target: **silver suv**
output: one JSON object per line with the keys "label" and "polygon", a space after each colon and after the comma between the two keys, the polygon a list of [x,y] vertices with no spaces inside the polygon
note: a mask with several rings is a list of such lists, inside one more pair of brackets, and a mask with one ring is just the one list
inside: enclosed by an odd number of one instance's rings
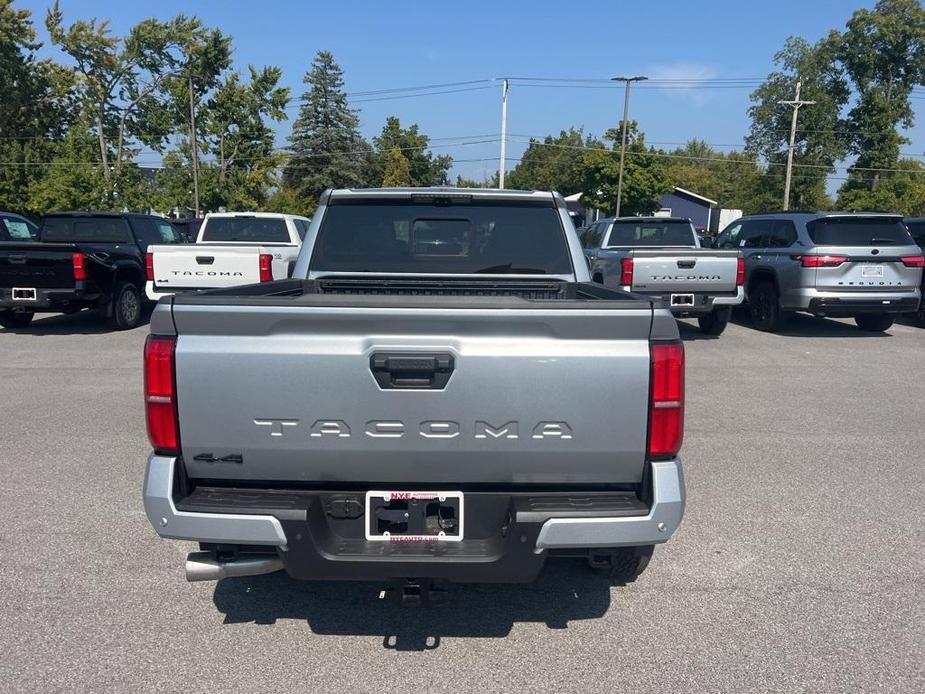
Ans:
{"label": "silver suv", "polygon": [[853,317],[862,330],[883,331],[889,328],[898,314],[917,311],[921,298],[920,285],[924,261],[921,249],[915,243],[898,215],[870,213],[779,212],[742,217],[729,225],[716,237],[715,248],[740,249],[745,259],[746,273],[746,298],[754,325],[760,330],[775,331],[781,328],[789,312],[799,311],[818,316]]}

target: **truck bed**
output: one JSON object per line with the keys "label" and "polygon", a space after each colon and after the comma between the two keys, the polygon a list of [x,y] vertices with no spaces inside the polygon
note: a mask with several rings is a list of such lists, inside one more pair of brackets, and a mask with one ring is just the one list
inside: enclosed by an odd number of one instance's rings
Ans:
{"label": "truck bed", "polygon": [[187,473],[193,479],[284,485],[339,484],[435,485],[463,489],[472,484],[546,484],[639,485],[645,466],[649,379],[649,340],[654,330],[677,336],[668,312],[654,311],[650,300],[593,284],[551,281],[480,279],[384,278],[332,278],[309,281],[293,280],[182,295],[163,301],[152,319],[152,332],[177,333],[176,360],[181,445]]}

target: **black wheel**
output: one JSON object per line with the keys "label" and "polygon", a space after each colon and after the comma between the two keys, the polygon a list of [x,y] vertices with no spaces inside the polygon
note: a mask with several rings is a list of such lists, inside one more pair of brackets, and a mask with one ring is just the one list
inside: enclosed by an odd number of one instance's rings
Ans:
{"label": "black wheel", "polygon": [[606,548],[591,550],[588,557],[589,566],[596,571],[606,574],[614,583],[625,584],[633,582],[642,574],[649,562],[654,550],[654,545],[632,547]]}
{"label": "black wheel", "polygon": [[784,314],[780,306],[779,297],[777,290],[773,282],[767,281],[761,281],[749,292],[748,303],[753,324],[757,329],[768,332],[775,332],[782,327],[784,320]]}
{"label": "black wheel", "polygon": [[863,314],[855,317],[854,319],[858,327],[862,330],[874,332],[883,332],[890,328],[894,322],[894,316],[887,314]]}
{"label": "black wheel", "polygon": [[722,334],[726,328],[730,319],[731,311],[731,307],[715,308],[711,313],[698,316],[698,322],[701,332],[708,335],[718,336]]}
{"label": "black wheel", "polygon": [[142,302],[140,290],[133,284],[128,282],[124,282],[119,284],[112,300],[110,322],[116,329],[123,330],[131,329],[138,326],[141,320],[142,312]]}
{"label": "black wheel", "polygon": [[28,326],[31,322],[34,316],[34,312],[30,311],[16,311],[8,310],[6,311],[0,311],[0,326],[10,329],[21,328]]}

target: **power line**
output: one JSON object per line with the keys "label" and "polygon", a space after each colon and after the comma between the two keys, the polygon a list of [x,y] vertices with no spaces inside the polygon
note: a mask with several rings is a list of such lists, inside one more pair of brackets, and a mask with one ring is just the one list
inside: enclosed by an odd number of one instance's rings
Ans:
{"label": "power line", "polygon": [[417,91],[433,89],[441,89],[451,87],[467,86],[477,84],[481,84],[493,81],[490,79],[480,79],[456,82],[450,82],[435,84],[382,89],[352,92],[345,93],[347,97],[358,97],[413,91]]}

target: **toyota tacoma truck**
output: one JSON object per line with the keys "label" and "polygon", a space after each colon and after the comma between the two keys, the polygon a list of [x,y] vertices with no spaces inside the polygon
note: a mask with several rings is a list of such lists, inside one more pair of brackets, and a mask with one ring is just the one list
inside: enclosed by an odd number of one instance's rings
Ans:
{"label": "toyota tacoma truck", "polygon": [[148,249],[146,260],[146,296],[153,301],[176,292],[236,286],[287,278],[298,255],[310,221],[306,218],[292,215],[270,213],[208,213],[199,230],[196,243],[182,246],[153,246]]}
{"label": "toyota tacoma truck", "polygon": [[60,212],[45,215],[39,230],[39,244],[31,239],[0,242],[0,325],[9,328],[27,327],[36,313],[72,313],[85,309],[99,309],[117,330],[138,327],[143,317],[143,297],[145,270],[145,252],[152,243],[182,243],[182,239],[165,218],[152,215],[102,212]]}
{"label": "toyota tacoma truck", "polygon": [[151,445],[143,491],[146,514],[159,536],[201,543],[185,564],[188,580],[210,580],[284,570],[293,578],[382,580],[403,600],[419,600],[432,581],[527,582],[535,578],[549,556],[578,557],[622,580],[632,580],[681,523],[685,500],[681,457],[684,404],[684,351],[672,313],[649,298],[593,284],[562,196],[554,193],[441,189],[330,190],[323,195],[290,280],[174,296],[161,300],[153,314],[144,357],[147,424]]}
{"label": "toyota tacoma truck", "polygon": [[625,217],[599,220],[581,236],[593,281],[612,287],[618,287],[663,301],[677,317],[697,317],[701,332],[719,336],[726,328],[734,305],[741,304],[744,298],[744,261],[738,251],[703,249],[690,219],[666,217]]}

